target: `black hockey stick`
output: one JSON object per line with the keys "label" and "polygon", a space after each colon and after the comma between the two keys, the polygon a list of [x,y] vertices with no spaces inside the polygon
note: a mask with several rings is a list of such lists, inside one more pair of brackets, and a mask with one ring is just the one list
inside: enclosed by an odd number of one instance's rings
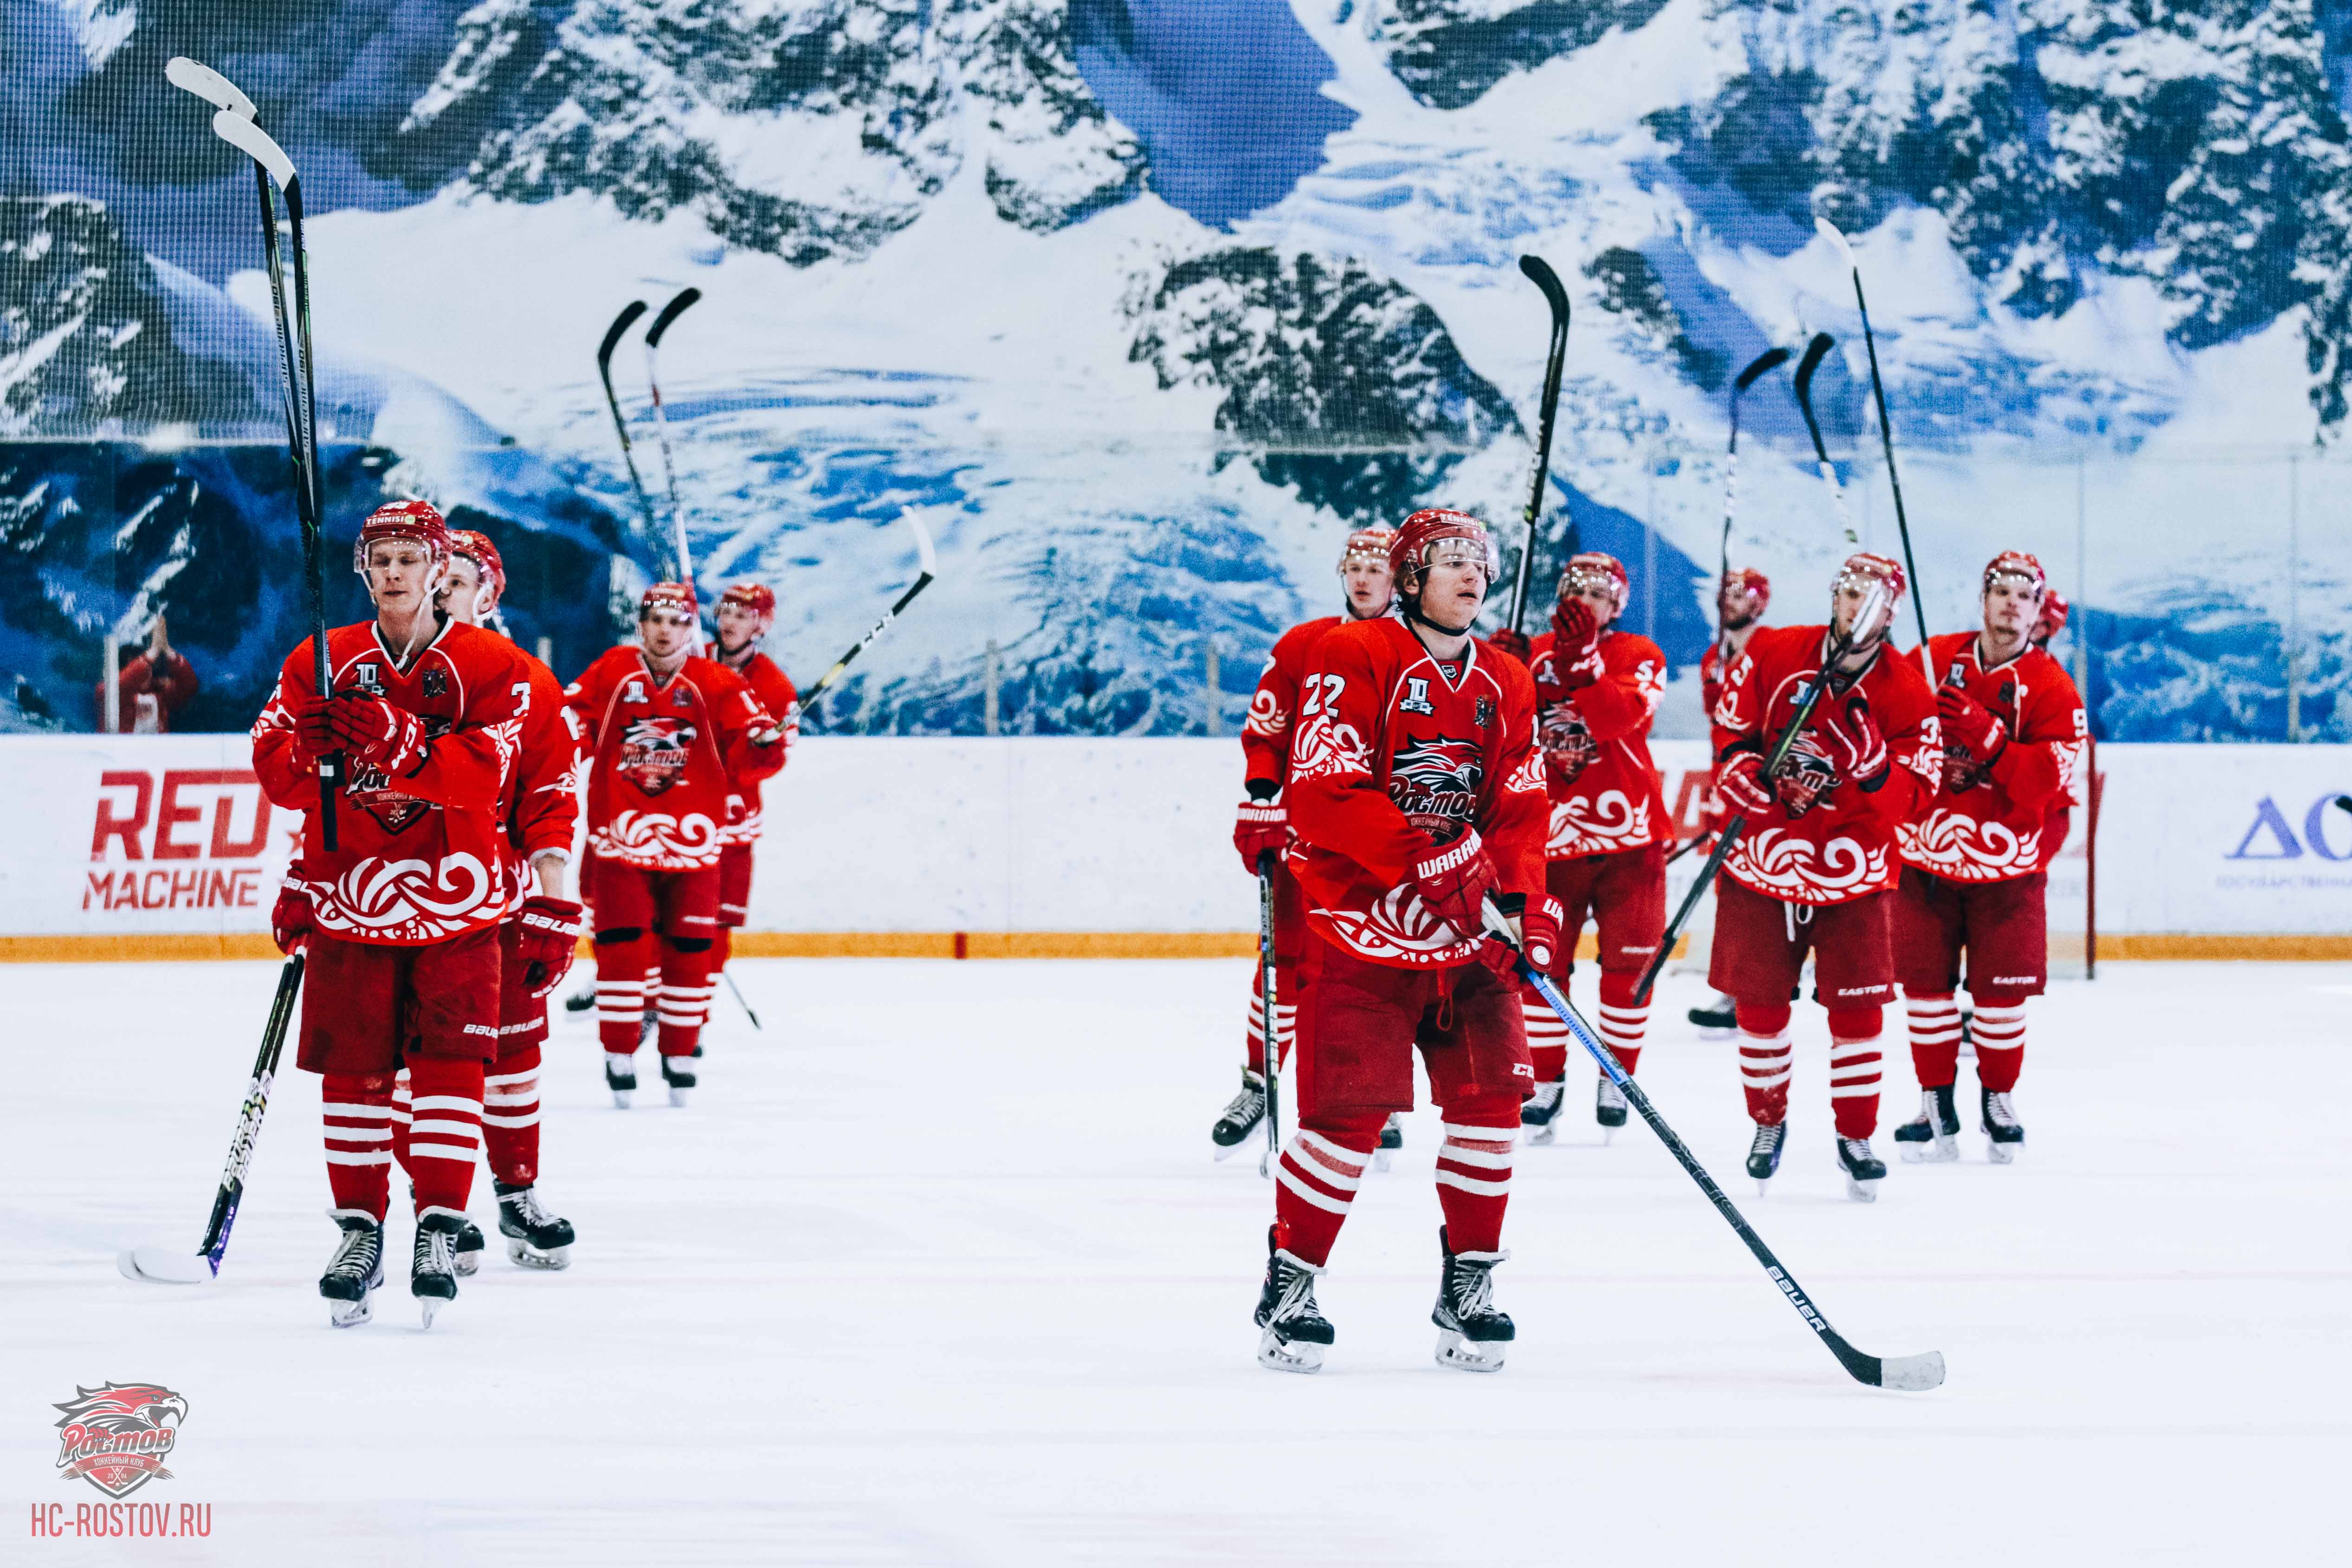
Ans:
{"label": "black hockey stick", "polygon": [[730,973],[722,967],[720,973],[734,998],[757,1031],[763,1032],[763,1028],[757,1014],[751,1008]]}
{"label": "black hockey stick", "polygon": [[1928,634],[1893,443],[1886,400],[1858,264],[1848,238],[1828,218],[1816,216],[1816,228],[1841,254],[1848,266],[1864,329],[1874,397],[1893,495],[1906,570],[1909,574],[1922,667],[1932,688],[1935,683],[1927,649]]}
{"label": "black hockey stick", "polygon": [[127,1249],[118,1256],[118,1267],[126,1278],[144,1282],[193,1284],[208,1282],[216,1277],[242,1197],[244,1180],[261,1126],[305,967],[305,957],[299,952],[286,960],[203,1240],[194,1255],[158,1246]]}
{"label": "black hockey stick", "polygon": [[847,650],[798,701],[798,710],[804,718],[824,694],[835,684],[848,665],[866,648],[876,642],[922,590],[934,580],[938,567],[932,540],[918,515],[910,509],[903,514],[917,536],[920,566],[919,575],[863,638]]}
{"label": "black hockey stick", "polygon": [[1793,379],[1794,392],[1816,455],[1818,471],[1830,493],[1846,543],[1856,546],[1860,544],[1836,471],[1828,455],[1811,397],[1811,383],[1819,367],[1835,342],[1827,332],[1816,333],[1808,343]]}
{"label": "black hockey stick", "polygon": [[1704,843],[1707,842],[1715,835],[1705,833],[1694,836],[1678,846],[1666,857],[1664,864],[1669,867]]}
{"label": "black hockey stick", "polygon": [[[1645,1094],[1549,977],[1520,962],[1518,976],[1537,991],[1640,1114],[1749,1249],[1771,1281],[1854,1379],[1869,1385],[1908,1391],[1932,1390],[1945,1382],[1946,1369],[1939,1351],[1885,1359],[1857,1351],[1833,1328],[1722,1189],[1652,1104]],[[1491,936],[1517,946],[1507,922],[1490,901],[1486,912]]]}
{"label": "black hockey stick", "polygon": [[667,434],[664,404],[658,382],[656,358],[659,343],[676,319],[701,298],[699,287],[688,287],[673,298],[656,317],[644,340],[646,371],[655,424],[673,520],[674,546],[680,582],[691,590],[694,581],[686,525],[677,492],[671,445]]}
{"label": "black hockey stick", "polygon": [[1274,851],[1262,851],[1257,862],[1260,909],[1259,974],[1261,990],[1262,1078],[1265,1094],[1266,1148],[1261,1162],[1260,1176],[1274,1178],[1279,1159],[1279,1086],[1280,1055],[1276,1034],[1276,1014],[1273,883]]}
{"label": "black hockey stick", "polygon": [[[266,267],[271,287],[276,333],[279,346],[288,435],[303,547],[310,614],[314,687],[319,696],[331,696],[331,666],[327,644],[321,540],[323,494],[319,468],[310,293],[299,178],[289,155],[257,124],[255,102],[219,73],[186,57],[175,57],[166,63],[165,75],[173,84],[216,106],[211,123],[215,134],[247,155],[255,168]],[[331,852],[338,848],[336,802],[344,760],[338,751],[319,758],[320,842]],[[294,326],[289,328],[285,275],[270,186],[273,180],[286,202],[294,267]]]}
{"label": "black hockey stick", "polygon": [[[1886,583],[1874,582],[1845,633],[1833,635],[1819,673],[1803,692],[1797,709],[1768,753],[1762,773],[1767,781],[1777,778],[1784,760],[1832,684],[1837,664],[1864,633],[1874,629],[1879,618],[1891,613]],[[1735,813],[1725,824],[1707,860],[1676,911],[1637,987],[1636,1002],[1646,1002],[1658,975],[1671,956],[1680,935],[1700,898],[1711,884],[1746,825],[1746,812]]]}
{"label": "black hockey stick", "polygon": [[[1537,538],[1536,529],[1543,505],[1561,385],[1571,308],[1566,291],[1553,269],[1539,256],[1526,253],[1519,259],[1519,268],[1544,294],[1550,315],[1550,334],[1546,371],[1539,407],[1538,447],[1524,517],[1524,542],[1514,585],[1508,624],[1514,633],[1520,632]],[[1571,522],[1570,554],[1574,553],[1573,526]]]}
{"label": "black hockey stick", "polygon": [[1790,350],[1776,346],[1750,361],[1736,377],[1729,394],[1729,434],[1719,582],[1728,576],[1728,547],[1733,529],[1738,495],[1737,484],[1740,398],[1757,381],[1791,358]]}
{"label": "black hockey stick", "polygon": [[611,362],[620,340],[648,308],[643,300],[634,300],[625,307],[610,325],[597,350],[597,365],[608,407],[614,424],[630,484],[636,498],[649,547],[658,538],[658,528],[651,501],[635,461],[633,446],[625,416],[617,399],[611,375]]}

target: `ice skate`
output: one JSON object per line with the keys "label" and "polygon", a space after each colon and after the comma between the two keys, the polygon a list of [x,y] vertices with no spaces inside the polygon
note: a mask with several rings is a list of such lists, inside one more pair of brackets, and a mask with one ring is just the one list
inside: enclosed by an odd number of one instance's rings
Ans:
{"label": "ice skate", "polygon": [[320,1296],[331,1302],[331,1324],[340,1329],[367,1322],[373,1315],[368,1293],[384,1282],[382,1225],[362,1210],[331,1210],[331,1215],[341,1228],[341,1235],[329,1266],[318,1283]]}
{"label": "ice skate", "polygon": [[1253,1322],[1263,1331],[1257,1354],[1258,1363],[1271,1369],[1295,1373],[1314,1373],[1321,1368],[1325,1349],[1335,1341],[1335,1329],[1320,1312],[1314,1297],[1314,1278],[1323,1271],[1275,1247],[1272,1229],[1268,1229],[1269,1264]]}
{"label": "ice skate", "polygon": [[698,1085],[698,1076],[692,1065],[690,1057],[663,1055],[659,1060],[663,1080],[667,1088],[669,1103],[674,1109],[687,1106],[688,1092]]}
{"label": "ice skate", "polygon": [[625,1110],[631,1108],[633,1095],[637,1086],[634,1054],[607,1051],[604,1058],[604,1071],[607,1087],[612,1092],[616,1108]]}
{"label": "ice skate", "polygon": [[563,1005],[565,1012],[574,1014],[589,1011],[594,1008],[596,999],[596,989],[593,975],[575,991],[564,998]]}
{"label": "ice skate", "polygon": [[1769,1182],[1777,1173],[1785,1144],[1785,1124],[1759,1124],[1748,1155],[1746,1167],[1748,1175],[1757,1181],[1759,1197],[1769,1191]]}
{"label": "ice skate", "polygon": [[1736,1002],[1727,994],[1718,993],[1711,1001],[1691,1009],[1687,1014],[1689,1021],[1707,1035],[1728,1034],[1736,1030]]}
{"label": "ice skate", "polygon": [[1923,1090],[1920,1116],[1898,1127],[1893,1134],[1901,1158],[1905,1163],[1948,1163],[1959,1158],[1957,1138],[1959,1128],[1952,1085]]}
{"label": "ice skate", "polygon": [[486,1239],[481,1228],[468,1218],[462,1220],[454,1245],[454,1264],[456,1273],[460,1277],[470,1277],[478,1271],[486,1245]]}
{"label": "ice skate", "polygon": [[568,1268],[568,1249],[576,1238],[571,1222],[550,1212],[537,1197],[535,1186],[494,1183],[499,1215],[499,1224],[510,1260],[522,1267],[552,1271]]}
{"label": "ice skate", "polygon": [[1628,1118],[1628,1101],[1623,1092],[1614,1081],[1604,1075],[1598,1080],[1594,1110],[1595,1121],[1604,1131],[1604,1142],[1612,1141],[1615,1131],[1626,1125]]}
{"label": "ice skate", "polygon": [[1514,1322],[1492,1304],[1492,1270],[1510,1255],[1506,1251],[1454,1253],[1442,1226],[1440,1235],[1443,1261],[1440,1290],[1432,1318],[1440,1331],[1434,1356],[1439,1365],[1467,1372],[1492,1373],[1503,1368],[1507,1345],[1516,1337]]}
{"label": "ice skate", "polygon": [[1847,1194],[1850,1198],[1863,1202],[1875,1202],[1878,1184],[1886,1175],[1886,1166],[1873,1152],[1867,1138],[1849,1138],[1841,1136],[1836,1141],[1837,1160],[1847,1177]]}
{"label": "ice skate", "polygon": [[412,1257],[412,1294],[420,1303],[424,1328],[429,1330],[440,1305],[457,1297],[457,1282],[455,1263],[455,1245],[464,1217],[436,1208],[419,1217]]}
{"label": "ice skate", "polygon": [[1988,1155],[1993,1163],[2012,1164],[2025,1139],[2025,1130],[2016,1116],[2011,1094],[1980,1088],[1980,1126],[1989,1136]]}
{"label": "ice skate", "polygon": [[1565,1071],[1559,1077],[1538,1086],[1534,1095],[1520,1105],[1521,1124],[1530,1129],[1525,1140],[1530,1145],[1549,1145],[1557,1136],[1559,1114],[1564,1104],[1565,1093]]}
{"label": "ice skate", "polygon": [[1403,1146],[1401,1121],[1401,1113],[1391,1113],[1383,1126],[1371,1158],[1373,1171],[1386,1174],[1391,1168],[1393,1153]]}
{"label": "ice skate", "polygon": [[1245,1068],[1243,1071],[1243,1087],[1223,1110],[1211,1131],[1216,1152],[1213,1158],[1221,1162],[1229,1157],[1259,1128],[1266,1109],[1266,1089],[1263,1074]]}

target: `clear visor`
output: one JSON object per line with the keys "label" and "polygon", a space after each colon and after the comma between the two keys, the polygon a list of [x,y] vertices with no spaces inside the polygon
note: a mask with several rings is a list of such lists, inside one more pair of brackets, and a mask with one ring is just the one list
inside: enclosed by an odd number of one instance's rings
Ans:
{"label": "clear visor", "polygon": [[1895,600],[1891,581],[1874,573],[1842,570],[1833,581],[1833,610],[1841,607],[1848,591],[1863,596],[1848,634],[1855,644],[1866,643],[1884,632],[1892,621]]}
{"label": "clear visor", "polygon": [[2040,597],[2043,585],[2030,574],[2020,571],[2000,571],[1989,574],[1985,585],[1988,591],[1994,585],[1999,584],[2036,598]]}
{"label": "clear visor", "polygon": [[658,606],[646,610],[641,615],[641,620],[646,623],[685,628],[694,626],[696,618],[685,611],[673,607]]}
{"label": "clear visor", "polygon": [[1477,568],[1486,570],[1491,578],[1495,570],[1495,562],[1488,548],[1484,542],[1456,536],[1435,539],[1424,546],[1420,553],[1421,563],[1426,567]]}
{"label": "clear visor", "polygon": [[1343,555],[1339,570],[1342,572],[1357,568],[1375,568],[1386,571],[1390,567],[1390,557],[1386,547],[1377,549],[1368,546],[1349,548]]}
{"label": "clear visor", "polygon": [[1562,580],[1563,595],[1572,594],[1579,596],[1599,592],[1613,601],[1618,591],[1618,581],[1612,574],[1593,567],[1570,567],[1564,575]]}

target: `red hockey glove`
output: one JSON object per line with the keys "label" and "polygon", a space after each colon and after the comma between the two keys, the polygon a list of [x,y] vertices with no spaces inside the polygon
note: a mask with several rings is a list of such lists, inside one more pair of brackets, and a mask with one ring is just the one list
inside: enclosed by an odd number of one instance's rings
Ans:
{"label": "red hockey glove", "polygon": [[1570,599],[1556,606],[1551,618],[1555,637],[1552,650],[1557,677],[1564,687],[1571,691],[1591,684],[1603,673],[1599,649],[1601,628],[1591,610],[1581,599]]}
{"label": "red hockey glove", "polygon": [[1753,751],[1743,751],[1720,767],[1716,789],[1725,805],[1732,811],[1752,815],[1765,811],[1775,804],[1775,791],[1764,781],[1763,757]]}
{"label": "red hockey glove", "polygon": [[1461,836],[1442,848],[1434,847],[1412,868],[1412,883],[1427,909],[1460,936],[1475,937],[1486,929],[1482,904],[1496,888],[1498,876],[1475,829],[1465,827]]}
{"label": "red hockey glove", "polygon": [[1491,634],[1486,640],[1489,647],[1525,664],[1529,662],[1530,642],[1527,635],[1507,627]]}
{"label": "red hockey glove", "polygon": [[519,929],[515,957],[523,967],[523,980],[532,998],[544,998],[557,988],[572,964],[583,906],[577,902],[537,894],[524,902],[516,917]]}
{"label": "red hockey glove", "polygon": [[1968,695],[1960,686],[1948,685],[1938,689],[1937,699],[1943,734],[1947,745],[1963,749],[1971,761],[1986,765],[1999,756],[2007,742],[2007,729],[2001,719]]}
{"label": "red hockey glove", "polygon": [[281,886],[271,913],[271,936],[281,953],[290,956],[304,946],[307,937],[314,930],[313,904],[307,892],[289,883]]}
{"label": "red hockey glove", "polygon": [[1817,708],[1811,732],[1838,780],[1850,780],[1871,789],[1887,768],[1890,754],[1871,714],[1865,698],[1857,691],[1841,703],[1827,699]]}
{"label": "red hockey glove", "polygon": [[1233,842],[1251,874],[1258,873],[1260,856],[1271,852],[1278,861],[1286,848],[1289,836],[1286,810],[1278,798],[1263,800],[1246,800],[1238,806]]}
{"label": "red hockey glove", "polygon": [[294,739],[298,758],[306,768],[314,771],[320,758],[334,752],[340,747],[335,733],[332,698],[314,696],[304,700],[295,715]]}
{"label": "red hockey glove", "polygon": [[1561,978],[1568,954],[1563,946],[1565,910],[1559,900],[1548,894],[1523,902],[1518,895],[1500,894],[1495,899],[1498,908],[1519,921],[1520,941],[1517,950],[1490,937],[1482,944],[1479,958],[1501,978],[1514,978],[1521,956],[1531,969]]}
{"label": "red hockey glove", "polygon": [[383,698],[354,694],[340,695],[330,706],[336,744],[350,756],[393,778],[401,778],[415,770],[424,758],[426,743],[424,722],[416,716],[396,707]]}
{"label": "red hockey glove", "polygon": [[1546,754],[1549,776],[1555,781],[1570,784],[1598,758],[1599,748],[1581,713],[1570,703],[1556,703],[1544,709],[1539,717],[1538,742]]}
{"label": "red hockey glove", "polygon": [[1780,770],[1771,780],[1774,794],[1791,818],[1803,816],[1825,794],[1835,789],[1843,780],[1818,735],[1809,730],[1801,734],[1790,747]]}

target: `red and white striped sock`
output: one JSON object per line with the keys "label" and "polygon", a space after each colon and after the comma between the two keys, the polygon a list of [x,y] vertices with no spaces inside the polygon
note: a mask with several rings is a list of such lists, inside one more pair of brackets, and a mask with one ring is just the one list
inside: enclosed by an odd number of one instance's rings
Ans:
{"label": "red and white striped sock", "polygon": [[1741,1003],[1736,1012],[1743,1086],[1748,1114],[1757,1124],[1776,1125],[1785,1123],[1792,1051],[1788,1030],[1791,1013],[1785,1004],[1776,1008],[1756,1008]]}
{"label": "red and white striped sock", "polygon": [[1512,1106],[1507,1126],[1496,1108],[1448,1109],[1436,1160],[1435,1183],[1450,1248],[1456,1253],[1499,1251],[1502,1224],[1508,1198],[1517,1127],[1517,1108]]}
{"label": "red and white striped sock", "polygon": [[[1263,1073],[1265,1061],[1263,1033],[1264,1013],[1263,970],[1253,969],[1251,993],[1245,1030],[1245,1061],[1250,1071]],[[1288,993],[1283,976],[1277,972],[1274,1022],[1276,1037],[1276,1057],[1278,1065],[1286,1065],[1295,1040],[1297,1007],[1280,999]]]}
{"label": "red and white striped sock", "polygon": [[323,1074],[321,1113],[327,1174],[335,1208],[341,1211],[366,1212],[381,1223],[387,1211],[392,1135],[392,1087],[389,1074]]}
{"label": "red and white striped sock", "polygon": [[1832,1042],[1830,1057],[1830,1092],[1836,1131],[1840,1137],[1868,1138],[1876,1129],[1881,1097],[1882,1059],[1880,1041],[1883,1021],[1881,1006],[1875,1003],[1864,1007],[1843,1007],[1827,1009]]}
{"label": "red and white striped sock", "polygon": [[408,1070],[404,1065],[395,1075],[391,1099],[391,1150],[394,1161],[404,1173],[413,1176],[410,1161],[409,1137],[412,1122],[412,1085]]}
{"label": "red and white striped sock", "polygon": [[1954,995],[1948,993],[1939,996],[1906,996],[1907,1029],[1916,1080],[1923,1089],[1948,1087],[1954,1082],[1957,1071],[1957,1056],[1961,1030],[1960,1012]]}
{"label": "red and white striped sock", "polygon": [[606,1053],[632,1054],[636,1051],[648,997],[648,976],[617,969],[610,979],[601,964],[596,985],[596,1008],[600,1041]]}
{"label": "red and white striped sock", "polygon": [[1977,1074],[1982,1088],[1998,1092],[2013,1091],[2021,1073],[2026,1030],[2024,1003],[2021,1001],[2005,1005],[1978,1004],[1974,1013],[1971,1032],[1977,1057]]}
{"label": "red and white striped sock", "polygon": [[476,1162],[480,1152],[485,1068],[479,1058],[457,1059],[419,1056],[409,1062],[414,1090],[414,1117],[409,1140],[418,1215],[435,1207],[461,1214],[466,1207]]}
{"label": "red and white striped sock", "polygon": [[658,1049],[662,1056],[690,1056],[706,1022],[717,984],[706,972],[699,979],[666,977],[656,992],[656,1013],[659,1024]]}
{"label": "red and white striped sock", "polygon": [[1325,1265],[1360,1184],[1365,1166],[1378,1143],[1381,1116],[1368,1128],[1354,1123],[1333,1130],[1330,1135],[1301,1126],[1283,1151],[1276,1168],[1276,1245],[1317,1269]]}
{"label": "red and white striped sock", "polygon": [[540,1048],[532,1047],[498,1061],[484,1079],[482,1122],[486,1155],[494,1179],[510,1186],[528,1186],[535,1183],[540,1143]]}
{"label": "red and white striped sock", "polygon": [[1646,999],[1637,1000],[1638,975],[1603,972],[1601,978],[1598,1033],[1629,1075],[1635,1074],[1650,1014],[1650,1004]]}
{"label": "red and white striped sock", "polygon": [[1535,1080],[1538,1085],[1549,1083],[1562,1077],[1572,1038],[1568,1026],[1531,986],[1521,986],[1520,1009]]}

